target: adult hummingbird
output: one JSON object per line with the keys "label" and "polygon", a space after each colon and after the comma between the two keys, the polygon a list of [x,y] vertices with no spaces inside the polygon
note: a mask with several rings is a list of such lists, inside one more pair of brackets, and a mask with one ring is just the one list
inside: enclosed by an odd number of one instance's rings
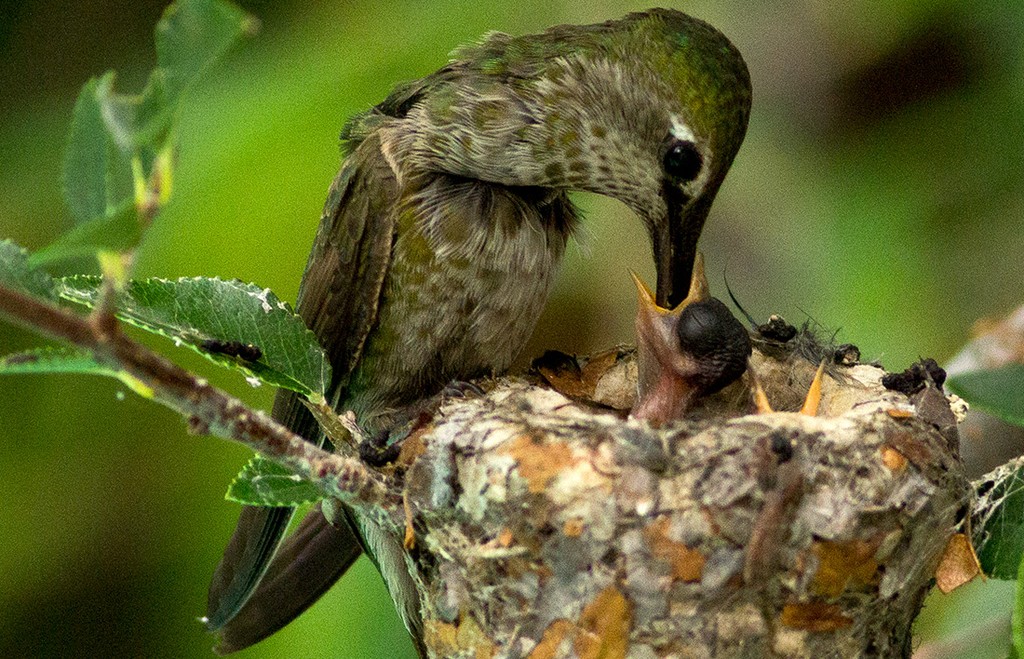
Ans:
{"label": "adult hummingbird", "polygon": [[[298,295],[297,311],[319,338],[335,370],[328,397],[337,410],[352,410],[369,436],[387,430],[395,412],[458,381],[505,370],[526,342],[544,305],[566,243],[578,221],[568,191],[591,191],[618,199],[634,211],[649,232],[657,272],[656,303],[673,308],[687,295],[698,238],[714,197],[745,135],[751,99],[749,74],[737,49],[712,26],[677,11],[656,9],[595,25],[554,27],[538,34],[515,37],[495,32],[453,53],[448,64],[426,77],[398,86],[382,103],[349,121],[342,133],[344,160],[329,192]],[[312,512],[278,551],[292,508],[245,508],[210,588],[207,625],[220,634],[219,652],[239,650],[278,630],[316,600],[365,549],[377,565],[408,628],[419,639],[418,598],[410,586],[400,544],[337,504]],[[273,407],[274,417],[311,441],[324,441],[316,423],[293,393],[280,392]]]}

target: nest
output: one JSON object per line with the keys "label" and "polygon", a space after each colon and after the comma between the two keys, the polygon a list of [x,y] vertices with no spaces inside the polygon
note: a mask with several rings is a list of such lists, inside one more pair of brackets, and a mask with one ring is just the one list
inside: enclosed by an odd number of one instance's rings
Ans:
{"label": "nest", "polygon": [[382,517],[382,529],[405,541],[407,568],[419,591],[425,652],[434,657],[784,657],[911,656],[911,626],[942,562],[967,560],[948,549],[956,545],[973,496],[958,454],[957,422],[964,405],[943,393],[926,367],[896,381],[877,366],[857,364],[847,348],[828,360],[817,415],[797,414],[823,355],[833,351],[799,339],[757,342],[750,366],[775,412],[754,412],[751,375],[699,403],[682,421],[659,428],[628,418],[637,374],[633,351],[621,348],[584,360],[548,354],[531,374],[486,382],[483,394],[441,401],[431,420],[411,434],[390,483],[399,505]]}

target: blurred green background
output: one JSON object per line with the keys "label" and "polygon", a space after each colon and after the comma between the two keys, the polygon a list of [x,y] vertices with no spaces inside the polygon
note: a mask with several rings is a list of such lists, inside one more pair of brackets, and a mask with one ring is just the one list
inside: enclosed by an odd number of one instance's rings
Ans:
{"label": "blurred green background", "polygon": [[[739,46],[751,70],[756,95],[750,130],[702,238],[715,292],[724,297],[724,275],[743,305],[760,320],[774,311],[860,346],[863,356],[900,370],[921,355],[946,360],[962,345],[977,317],[1002,313],[1024,300],[1024,3],[936,0],[873,2],[697,0],[673,5],[716,24]],[[236,518],[237,508],[221,496],[248,452],[219,440],[189,436],[175,414],[122,392],[117,383],[84,377],[17,377],[0,380],[0,656],[208,657],[211,643],[196,619],[204,610],[206,585]],[[325,193],[339,162],[337,136],[346,117],[381,100],[396,82],[426,74],[443,64],[450,49],[491,29],[523,34],[556,23],[595,23],[645,5],[597,0],[542,0],[506,4],[456,1],[242,2],[265,26],[211,73],[186,105],[175,200],[151,232],[140,254],[137,275],[216,275],[255,281],[293,300]],[[70,225],[59,191],[60,152],[77,90],[88,77],[116,67],[121,91],[140,89],[154,60],[151,34],[164,2],[4,2],[0,23],[0,233],[31,249],[42,247]],[[654,279],[642,226],[620,204],[581,195],[587,227],[568,255],[560,281],[526,357],[550,347],[581,352],[631,340],[634,303],[627,267]],[[363,558],[350,575],[297,622],[242,657],[412,657],[412,650],[371,565]],[[921,656],[1004,657],[1013,585],[990,581],[929,600],[919,624]],[[151,342],[257,406],[268,407],[272,396],[158,341]],[[0,323],[0,353],[39,344],[35,337]]]}

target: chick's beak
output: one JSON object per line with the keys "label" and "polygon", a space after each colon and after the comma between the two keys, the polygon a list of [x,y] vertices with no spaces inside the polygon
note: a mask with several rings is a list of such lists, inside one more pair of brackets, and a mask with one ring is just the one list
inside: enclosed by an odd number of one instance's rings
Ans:
{"label": "chick's beak", "polygon": [[687,296],[672,309],[660,306],[647,286],[634,274],[639,301],[635,325],[637,334],[638,366],[638,398],[630,414],[635,418],[646,419],[654,425],[660,425],[682,417],[697,398],[719,390],[739,377],[745,369],[751,350],[748,333],[720,301],[710,296],[702,256],[696,254]]}
{"label": "chick's beak", "polygon": [[695,260],[687,296],[673,309],[659,306],[654,295],[637,274],[631,273],[638,292],[638,307],[635,324],[637,338],[638,364],[637,401],[631,412],[632,417],[649,420],[653,425],[660,425],[682,414],[694,395],[694,388],[686,378],[676,376],[677,372],[689,373],[696,367],[693,359],[678,349],[675,329],[683,309],[691,303],[707,299],[709,295],[702,254],[698,254]]}

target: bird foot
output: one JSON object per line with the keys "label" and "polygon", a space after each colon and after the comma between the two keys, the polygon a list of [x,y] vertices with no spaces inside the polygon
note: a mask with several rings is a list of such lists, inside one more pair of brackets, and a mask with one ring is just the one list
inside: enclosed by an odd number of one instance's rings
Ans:
{"label": "bird foot", "polygon": [[475,383],[455,380],[449,383],[436,395],[415,403],[391,416],[386,428],[359,444],[360,459],[366,464],[372,467],[383,467],[398,459],[404,440],[431,420],[440,404],[447,398],[465,398],[484,395],[485,391]]}
{"label": "bird foot", "polygon": [[469,381],[465,381],[453,380],[445,386],[440,395],[442,399],[447,398],[467,398],[473,396],[483,396],[486,392],[478,385]]}

